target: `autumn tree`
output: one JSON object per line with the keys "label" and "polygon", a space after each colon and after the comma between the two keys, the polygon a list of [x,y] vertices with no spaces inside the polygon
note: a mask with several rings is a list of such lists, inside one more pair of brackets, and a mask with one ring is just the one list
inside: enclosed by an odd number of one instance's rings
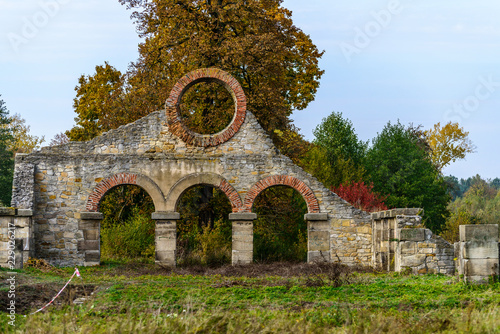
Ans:
{"label": "autumn tree", "polygon": [[144,42],[139,45],[139,59],[130,65],[129,71],[123,76],[107,64],[98,68],[93,76],[80,79],[75,106],[77,126],[67,133],[71,140],[88,139],[106,130],[137,119],[153,111],[162,109],[171,89],[180,77],[194,69],[210,67],[217,67],[230,73],[241,83],[248,100],[248,107],[271,136],[275,138],[275,128],[283,131],[292,129],[289,115],[296,109],[304,109],[313,99],[323,72],[318,66],[318,61],[322,54],[307,35],[293,24],[290,11],[280,6],[283,0],[248,1],[208,0],[204,1],[184,0],[119,0],[129,9],[133,10],[132,17],[137,25],[137,31]]}
{"label": "autumn tree", "polygon": [[30,135],[30,126],[26,124],[26,120],[21,117],[21,115],[16,113],[9,119],[11,120],[8,126],[11,130],[12,135],[12,139],[9,143],[9,150],[15,154],[20,153],[30,153],[34,150],[40,149],[43,142],[45,141],[44,136],[39,137],[34,135]]}
{"label": "autumn tree", "polygon": [[9,116],[9,112],[5,105],[4,101],[0,98],[0,206],[6,206],[10,205],[12,190],[13,170],[14,164],[12,151],[8,149],[13,137],[11,128],[8,126],[12,120]]}
{"label": "autumn tree", "polygon": [[395,124],[388,123],[372,142],[372,146],[368,150],[365,164],[369,180],[373,183],[375,191],[386,196],[385,204],[391,208],[419,207],[424,209],[424,223],[435,232],[439,232],[442,228],[448,215],[447,206],[450,199],[445,182],[429,157],[425,142],[422,138],[422,133],[418,127],[411,126],[405,127],[399,121]]}
{"label": "autumn tree", "polygon": [[431,161],[441,170],[452,162],[459,160],[464,159],[467,153],[474,153],[476,148],[468,136],[469,133],[467,132],[457,123],[448,122],[445,126],[441,127],[440,123],[435,124],[432,129],[425,131],[425,137],[431,149]]}
{"label": "autumn tree", "polygon": [[99,135],[104,132],[131,121],[128,104],[125,101],[125,76],[119,71],[106,62],[104,66],[96,66],[94,75],[90,76],[83,75],[79,78],[78,85],[75,89],[76,93],[76,97],[73,104],[74,109],[78,116],[75,119],[76,125],[69,131],[65,133],[71,141],[84,141],[89,140]]}

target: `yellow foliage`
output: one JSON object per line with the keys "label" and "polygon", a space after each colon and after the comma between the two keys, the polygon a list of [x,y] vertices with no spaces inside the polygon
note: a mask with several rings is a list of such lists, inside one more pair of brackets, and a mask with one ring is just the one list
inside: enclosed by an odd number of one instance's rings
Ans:
{"label": "yellow foliage", "polygon": [[40,137],[30,135],[30,126],[26,124],[26,120],[21,117],[21,115],[16,113],[10,119],[10,123],[1,126],[11,129],[13,138],[13,140],[8,143],[8,149],[15,154],[20,153],[31,153],[33,150],[40,149],[42,143],[45,141],[44,136]]}
{"label": "yellow foliage", "polygon": [[431,160],[440,170],[452,162],[459,160],[464,159],[467,153],[474,153],[476,148],[468,136],[469,133],[466,131],[456,123],[449,122],[445,126],[441,127],[440,123],[436,123],[432,129],[425,131],[425,137],[431,149]]}

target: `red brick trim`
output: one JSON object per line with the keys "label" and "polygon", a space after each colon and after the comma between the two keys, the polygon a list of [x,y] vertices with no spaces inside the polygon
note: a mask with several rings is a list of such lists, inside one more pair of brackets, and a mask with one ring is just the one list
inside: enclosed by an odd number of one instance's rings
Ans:
{"label": "red brick trim", "polygon": [[100,181],[91,194],[88,199],[86,206],[86,210],[89,212],[98,212],[98,206],[102,198],[110,189],[119,185],[129,184],[132,185],[137,185],[137,181],[138,175],[136,174],[124,173],[120,173],[107,178]]}
{"label": "red brick trim", "polygon": [[[219,69],[213,68],[205,68],[193,71],[187,74],[178,81],[174,86],[166,102],[166,112],[170,131],[175,135],[188,144],[196,146],[207,147],[220,145],[228,140],[236,134],[246,118],[246,98],[242,88],[238,81],[228,73]],[[200,82],[211,82],[214,81],[224,85],[231,94],[235,103],[235,113],[231,122],[225,129],[218,133],[211,135],[204,135],[193,132],[183,124],[181,120],[179,107],[183,94],[192,86]]]}
{"label": "red brick trim", "polygon": [[303,197],[306,202],[308,209],[308,213],[319,213],[319,204],[314,194],[310,188],[302,181],[292,176],[280,175],[276,175],[274,176],[270,176],[266,178],[261,180],[254,185],[246,195],[242,212],[251,212],[254,202],[257,196],[264,190],[269,187],[278,185],[282,185],[291,187],[298,191]]}
{"label": "red brick trim", "polygon": [[233,186],[224,179],[222,179],[218,187],[221,191],[225,193],[229,200],[231,204],[232,208],[232,212],[240,212],[243,206],[240,197],[238,193]]}

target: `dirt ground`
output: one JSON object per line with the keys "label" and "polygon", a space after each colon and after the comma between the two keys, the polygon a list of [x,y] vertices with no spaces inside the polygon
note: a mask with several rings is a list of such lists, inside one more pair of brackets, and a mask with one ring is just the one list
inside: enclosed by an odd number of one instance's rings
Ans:
{"label": "dirt ground", "polygon": [[[65,284],[47,283],[42,284],[26,285],[17,286],[15,292],[16,310],[16,314],[26,314],[30,311],[37,310],[47,304],[60,290]],[[97,287],[90,285],[68,285],[58,298],[51,304],[56,305],[68,305],[73,304],[74,300],[78,298],[88,298]],[[0,291],[0,309],[6,310],[10,299],[8,296],[8,291]]]}

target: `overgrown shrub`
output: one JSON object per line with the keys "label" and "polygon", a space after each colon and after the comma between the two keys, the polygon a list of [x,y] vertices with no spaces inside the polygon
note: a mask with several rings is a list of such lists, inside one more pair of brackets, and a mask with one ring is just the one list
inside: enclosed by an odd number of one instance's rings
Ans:
{"label": "overgrown shrub", "polygon": [[129,219],[121,223],[114,224],[109,224],[107,227],[101,228],[101,254],[103,258],[128,258],[141,257],[150,258],[154,257],[155,243],[155,223],[147,214],[138,214],[138,209],[134,209],[135,213],[130,216]]}
{"label": "overgrown shrub", "polygon": [[232,212],[231,204],[224,193],[218,189],[207,185],[199,185],[189,189],[181,196],[178,207],[181,217],[177,224],[177,262],[180,266],[189,265],[219,265],[231,262],[231,245],[232,225],[228,218],[230,212]]}

